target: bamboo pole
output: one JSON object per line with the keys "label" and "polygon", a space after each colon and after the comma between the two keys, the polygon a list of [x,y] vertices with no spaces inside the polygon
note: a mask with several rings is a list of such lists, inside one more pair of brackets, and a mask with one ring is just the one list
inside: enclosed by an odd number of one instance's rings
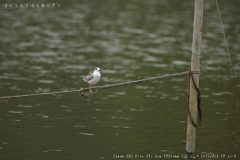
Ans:
{"label": "bamboo pole", "polygon": [[[191,64],[191,70],[200,70],[200,58],[201,48],[202,30],[203,14],[204,0],[195,0],[194,18],[193,29],[192,51]],[[186,158],[194,158],[196,135],[196,128],[192,123],[188,115],[187,131],[186,142]],[[195,123],[197,120],[197,93],[193,83],[192,79],[190,79],[189,92],[189,109],[190,115]],[[199,87],[199,74],[194,74],[196,75],[193,75],[197,87]]]}

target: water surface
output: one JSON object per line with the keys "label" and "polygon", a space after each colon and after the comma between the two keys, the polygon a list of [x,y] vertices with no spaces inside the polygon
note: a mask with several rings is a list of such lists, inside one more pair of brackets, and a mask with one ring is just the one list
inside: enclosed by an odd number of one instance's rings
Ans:
{"label": "water surface", "polygon": [[[129,0],[116,0],[72,1],[58,1],[55,7],[36,7],[20,8],[21,1],[11,3],[18,4],[18,8],[4,7],[5,3],[1,2],[0,19],[0,96],[53,92],[67,90],[73,90],[89,86],[77,76],[86,74],[97,66],[102,69],[102,77],[98,85],[110,84],[187,71],[190,67],[194,1],[160,0],[141,1]],[[185,155],[187,118],[187,102],[188,90],[187,77],[175,78],[104,90],[90,94],[90,102],[86,101],[78,92],[40,96],[5,99],[0,99],[0,159],[116,159],[129,154],[142,159],[147,159],[147,154],[158,157],[167,154],[179,156]],[[240,119],[239,114],[239,104],[219,21],[215,1],[205,1],[201,62],[200,87],[202,97],[203,127],[197,128],[196,155],[198,159],[211,159],[206,156],[212,154],[222,154],[239,157],[240,141],[238,123]],[[228,2],[219,0],[219,5],[232,59],[233,67],[239,84],[240,64],[239,44],[240,20],[239,2],[235,0]],[[48,4],[48,2],[42,1],[38,4]],[[29,5],[33,3],[26,1]]]}

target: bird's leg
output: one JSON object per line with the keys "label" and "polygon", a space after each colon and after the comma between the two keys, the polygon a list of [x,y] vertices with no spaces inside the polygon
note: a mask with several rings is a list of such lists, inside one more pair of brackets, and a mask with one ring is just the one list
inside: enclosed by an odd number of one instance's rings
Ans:
{"label": "bird's leg", "polygon": [[89,90],[91,94],[92,92],[92,87],[90,83],[90,89]]}

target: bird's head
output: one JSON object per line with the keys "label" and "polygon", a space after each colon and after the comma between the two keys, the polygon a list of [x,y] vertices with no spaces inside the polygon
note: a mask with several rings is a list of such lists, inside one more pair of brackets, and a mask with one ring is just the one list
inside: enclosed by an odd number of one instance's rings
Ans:
{"label": "bird's head", "polygon": [[101,70],[98,66],[97,68],[96,66],[95,71],[97,71],[101,72]]}

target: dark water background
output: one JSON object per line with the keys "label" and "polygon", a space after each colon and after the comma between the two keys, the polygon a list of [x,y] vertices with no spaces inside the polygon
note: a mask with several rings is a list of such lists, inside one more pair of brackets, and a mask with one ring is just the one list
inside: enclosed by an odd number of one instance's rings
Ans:
{"label": "dark water background", "polygon": [[[72,0],[66,1],[60,0],[44,8],[41,4],[48,5],[48,1],[0,1],[0,96],[51,92],[76,89],[89,86],[77,76],[86,74],[97,66],[102,69],[102,77],[98,85],[104,85],[187,71],[190,67],[194,1],[184,0],[150,0],[146,1],[134,0]],[[167,154],[181,156],[185,154],[186,139],[187,103],[188,88],[187,77],[182,77],[104,90],[89,95],[92,101],[88,102],[77,92],[42,96],[6,99],[0,99],[0,159],[114,159],[125,159],[127,154],[143,155],[143,158],[138,157],[133,159],[158,159],[155,155],[163,156]],[[197,135],[195,155],[203,159],[213,159],[206,156],[213,154],[240,157],[239,104],[219,21],[215,1],[205,1],[201,62],[200,87],[202,97],[203,127],[197,128]],[[219,5],[232,59],[234,69],[239,85],[240,61],[240,2],[236,0],[227,1],[219,0]],[[154,158],[146,158],[147,154],[151,154]],[[10,7],[10,4],[18,5],[17,8]]]}

